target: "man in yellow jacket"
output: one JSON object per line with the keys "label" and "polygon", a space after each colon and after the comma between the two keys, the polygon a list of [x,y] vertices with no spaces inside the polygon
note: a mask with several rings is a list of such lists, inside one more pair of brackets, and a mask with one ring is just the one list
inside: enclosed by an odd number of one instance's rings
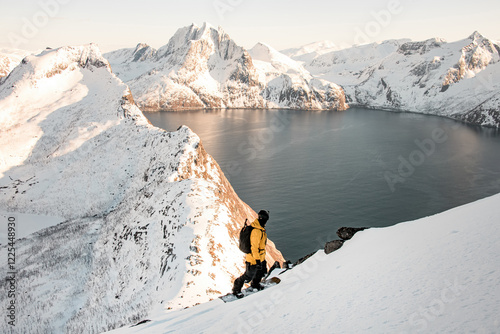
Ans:
{"label": "man in yellow jacket", "polygon": [[233,294],[240,298],[242,297],[241,290],[245,282],[246,283],[251,282],[251,286],[256,289],[261,290],[263,286],[259,283],[267,272],[267,264],[265,259],[266,255],[267,234],[265,228],[265,226],[269,218],[269,214],[268,211],[262,210],[258,214],[258,218],[253,221],[251,225],[253,229],[250,236],[251,252],[246,255],[246,269],[244,274],[235,280],[233,288]]}

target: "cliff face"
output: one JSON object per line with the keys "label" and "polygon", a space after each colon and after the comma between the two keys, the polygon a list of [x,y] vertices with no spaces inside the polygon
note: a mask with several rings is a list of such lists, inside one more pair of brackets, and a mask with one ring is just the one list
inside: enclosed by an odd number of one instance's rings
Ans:
{"label": "cliff face", "polygon": [[[250,52],[235,43],[220,27],[216,29],[205,23],[200,27],[193,25],[179,29],[166,45],[154,52],[147,45],[139,45],[134,49],[123,49],[106,54],[115,72],[130,86],[139,107],[144,110],[153,111],[165,109],[236,108],[268,108],[323,109],[343,110],[347,107],[342,89],[333,83],[311,81],[312,77],[302,67],[302,73],[296,73],[292,60],[269,47],[259,44]],[[266,60],[256,58],[263,53],[259,48],[266,49],[270,56]],[[138,57],[146,53],[149,57]]]}
{"label": "cliff face", "polygon": [[[153,127],[134,104],[130,90],[110,70],[109,64],[95,45],[48,50],[37,56],[27,57],[0,85],[0,123],[1,133],[0,203],[1,210],[64,217],[64,222],[33,234],[17,242],[18,291],[24,291],[17,300],[19,322],[15,327],[26,332],[75,332],[85,328],[87,332],[98,332],[134,322],[152,311],[187,307],[209,300],[231,289],[232,279],[243,271],[243,255],[237,247],[237,235],[243,220],[255,217],[255,212],[240,200],[214,160],[204,149],[199,138],[187,126],[170,133]],[[273,260],[284,260],[271,242],[267,245]],[[0,302],[5,308],[8,300],[4,299]],[[0,274],[5,276],[7,269],[3,267]],[[2,323],[2,332],[8,331]]]}

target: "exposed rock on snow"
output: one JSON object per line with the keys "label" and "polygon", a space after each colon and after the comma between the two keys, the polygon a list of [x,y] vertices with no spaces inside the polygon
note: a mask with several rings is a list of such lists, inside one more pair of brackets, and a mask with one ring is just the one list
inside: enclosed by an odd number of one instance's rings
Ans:
{"label": "exposed rock on snow", "polygon": [[[17,241],[16,246],[17,292],[17,330],[24,332],[99,332],[136,321],[154,309],[182,308],[207,301],[231,289],[233,278],[241,274],[244,258],[237,246],[237,235],[242,221],[256,217],[255,212],[239,199],[217,164],[205,151],[199,138],[187,126],[170,133],[153,127],[134,104],[129,88],[111,72],[109,64],[95,45],[46,50],[39,55],[26,57],[0,84],[0,163],[0,211],[21,212],[64,217],[64,222]],[[270,241],[268,247],[268,263],[284,259]],[[147,54],[140,49],[130,55],[138,60]],[[6,309],[8,301],[2,294],[1,306]],[[7,324],[2,322],[0,332],[8,332]],[[0,275],[6,277],[7,267],[1,266]],[[0,248],[2,254],[6,252],[6,246]],[[4,279],[1,288],[6,289]]]}
{"label": "exposed rock on snow", "polygon": [[286,108],[309,109],[329,109],[342,110],[346,108],[344,93],[339,86],[318,80],[311,82],[312,78],[304,68],[286,56],[260,43],[250,52],[239,46],[220,27],[216,29],[205,22],[201,27],[193,25],[179,29],[166,45],[156,51],[152,50],[143,51],[140,45],[135,49],[125,49],[106,54],[118,76],[129,85],[136,99],[137,104],[144,110],[153,111],[164,109],[231,108]]}
{"label": "exposed rock on snow", "polygon": [[334,241],[327,242],[325,245],[324,250],[325,254],[329,254],[336,250],[340,249],[344,243],[344,240],[332,240]]}
{"label": "exposed rock on snow", "polygon": [[369,228],[365,227],[358,228],[348,227],[342,227],[337,230],[337,235],[343,240],[348,240],[352,238],[356,233],[362,231]]}

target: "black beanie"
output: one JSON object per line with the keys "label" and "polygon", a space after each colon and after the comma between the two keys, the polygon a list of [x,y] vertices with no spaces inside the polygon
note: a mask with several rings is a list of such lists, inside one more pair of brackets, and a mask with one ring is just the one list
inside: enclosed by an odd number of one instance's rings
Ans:
{"label": "black beanie", "polygon": [[263,226],[265,225],[269,218],[269,212],[265,210],[260,210],[258,214],[259,223]]}

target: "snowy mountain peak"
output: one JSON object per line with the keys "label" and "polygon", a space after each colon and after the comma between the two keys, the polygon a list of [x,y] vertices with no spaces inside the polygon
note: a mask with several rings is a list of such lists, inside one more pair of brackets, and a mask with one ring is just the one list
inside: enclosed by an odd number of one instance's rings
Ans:
{"label": "snowy mountain peak", "polygon": [[253,48],[249,50],[250,55],[251,55],[254,60],[259,60],[263,61],[270,62],[275,58],[282,54],[280,53],[270,46],[264,43],[258,42]]}
{"label": "snowy mountain peak", "polygon": [[477,40],[484,39],[485,37],[477,31],[474,31],[468,38],[474,41]]}
{"label": "snowy mountain peak", "polygon": [[254,61],[260,61],[270,63],[275,69],[284,73],[290,73],[299,74],[303,76],[304,78],[309,79],[311,78],[310,74],[304,69],[302,65],[296,61],[287,56],[268,45],[264,43],[258,42],[253,48],[248,51],[250,55]]}
{"label": "snowy mountain peak", "polygon": [[116,57],[114,52],[109,54],[113,68],[119,77],[128,83],[134,93],[135,100],[143,110],[154,111],[164,109],[235,108],[303,108],[344,110],[346,106],[342,89],[334,84],[310,83],[311,75],[300,64],[269,46],[262,43],[257,44],[250,52],[235,43],[221,27],[215,28],[207,22],[200,27],[194,24],[178,29],[166,45],[158,49],[156,58],[146,63],[138,65],[131,61]]}
{"label": "snowy mountain peak", "polygon": [[180,51],[185,54],[191,46],[191,44],[200,41],[204,41],[210,44],[214,43],[218,44],[220,40],[229,39],[226,33],[220,28],[216,29],[210,24],[205,22],[201,27],[199,27],[193,23],[189,26],[178,29],[166,45],[158,49],[158,58],[165,58]]}
{"label": "snowy mountain peak", "polygon": [[203,22],[203,23],[200,27],[196,26],[198,25],[192,24],[192,29],[191,31],[195,34],[189,39],[194,40],[199,40],[203,38],[211,38],[211,34],[213,30],[216,30],[212,25],[207,22]]}
{"label": "snowy mountain peak", "polygon": [[103,67],[111,72],[111,68],[108,60],[104,58],[100,50],[96,44],[89,44],[82,46],[70,46],[53,49],[46,49],[38,55],[30,55],[24,58],[19,66],[16,67],[5,80],[3,83],[8,82],[15,82],[25,75],[31,76],[34,81],[43,78],[49,78],[55,75],[62,73],[67,70],[74,71],[77,67],[90,69]]}
{"label": "snowy mountain peak", "polygon": [[205,36],[204,35],[212,32],[212,30],[219,31],[221,30],[221,27],[216,28],[209,23],[205,21],[201,26],[199,29],[200,33],[201,36]]}
{"label": "snowy mountain peak", "polygon": [[139,43],[136,47],[132,54],[132,61],[135,62],[143,61],[151,59],[155,57],[156,57],[156,50],[148,45],[148,44],[143,43]]}

